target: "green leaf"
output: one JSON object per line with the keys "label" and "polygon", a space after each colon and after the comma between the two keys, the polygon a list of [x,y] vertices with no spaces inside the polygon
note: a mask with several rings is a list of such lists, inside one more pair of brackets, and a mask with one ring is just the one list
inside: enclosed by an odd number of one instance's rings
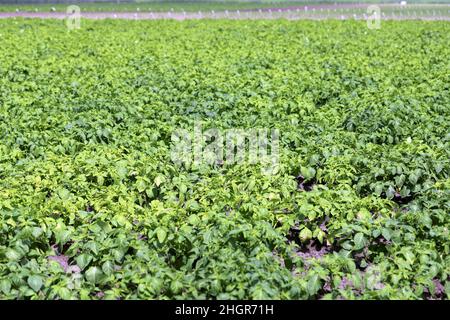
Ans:
{"label": "green leaf", "polygon": [[410,190],[405,186],[403,186],[400,192],[401,197],[406,197],[410,195]]}
{"label": "green leaf", "polygon": [[411,184],[415,185],[417,182],[419,178],[419,176],[414,173],[412,173],[410,174],[408,179]]}
{"label": "green leaf", "polygon": [[179,188],[180,194],[186,194],[187,190],[187,186],[185,184],[181,184],[180,186],[179,184]]}
{"label": "green leaf", "polygon": [[156,234],[159,242],[162,243],[165,241],[167,234],[167,233],[166,229],[162,227],[158,227],[156,230]]}
{"label": "green leaf", "polygon": [[391,186],[389,186],[386,192],[386,198],[390,200],[393,199],[395,193],[395,189]]}
{"label": "green leaf", "polygon": [[381,184],[377,184],[375,187],[374,191],[375,195],[380,196],[383,190],[383,185]]}
{"label": "green leaf", "polygon": [[312,231],[306,227],[302,229],[299,234],[299,238],[303,241],[304,241],[308,240],[312,238]]}
{"label": "green leaf", "polygon": [[401,188],[402,187],[404,183],[406,178],[405,175],[402,174],[402,175],[395,177],[395,180],[397,188]]}
{"label": "green leaf", "polygon": [[359,250],[366,246],[366,240],[363,233],[359,232],[354,237],[354,244],[355,244],[354,248],[355,250]]}
{"label": "green leaf", "polygon": [[43,233],[43,229],[38,227],[34,227],[32,230],[32,234],[34,238],[37,238]]}
{"label": "green leaf", "polygon": [[70,300],[71,298],[71,294],[69,289],[65,287],[62,287],[58,288],[58,294],[61,299],[66,300]]}
{"label": "green leaf", "polygon": [[100,268],[93,266],[95,267],[91,267],[86,271],[85,276],[88,281],[94,284],[97,284],[101,279],[103,275],[103,274]]}
{"label": "green leaf", "polygon": [[311,221],[313,221],[316,217],[317,214],[316,213],[314,210],[312,210],[308,212],[308,219]]}
{"label": "green leaf", "polygon": [[11,284],[10,280],[6,279],[2,279],[1,281],[0,279],[0,289],[4,294],[8,294],[10,292],[11,288]]}
{"label": "green leaf", "polygon": [[354,261],[350,259],[348,260],[347,261],[347,266],[348,270],[350,273],[354,273],[356,270],[356,265]]}
{"label": "green leaf", "polygon": [[30,287],[36,292],[38,292],[41,288],[43,284],[42,277],[35,275],[28,277],[27,282]]}
{"label": "green leaf", "polygon": [[117,176],[118,174],[119,178],[124,179],[126,176],[128,172],[128,169],[126,167],[119,165],[115,168],[117,168]]}
{"label": "green leaf", "polygon": [[391,230],[386,228],[383,228],[381,233],[383,237],[387,240],[390,240],[391,238]]}
{"label": "green leaf", "polygon": [[68,230],[63,230],[65,229],[61,230],[55,231],[55,235],[56,243],[63,245],[69,241],[71,234],[72,233]]}
{"label": "green leaf", "polygon": [[109,275],[113,273],[114,271],[114,265],[111,261],[107,261],[103,263],[102,267],[102,271],[107,275]]}
{"label": "green leaf", "polygon": [[312,296],[315,295],[321,287],[320,282],[319,276],[316,274],[315,274],[308,280],[307,287],[307,291],[311,297]]}
{"label": "green leaf", "polygon": [[83,253],[75,258],[75,262],[76,261],[78,266],[83,270],[86,266],[88,266],[90,262],[91,262],[93,258],[91,255]]}
{"label": "green leaf", "polygon": [[314,178],[316,173],[316,170],[312,167],[302,167],[301,169],[301,173],[304,178],[308,180]]}
{"label": "green leaf", "polygon": [[[97,242],[91,241],[87,243],[86,242],[85,249],[89,249],[94,255],[98,255],[99,249],[99,244]],[[118,215],[117,220],[118,220],[123,217],[119,216]]]}
{"label": "green leaf", "polygon": [[195,226],[199,224],[201,221],[199,217],[195,214],[189,216],[188,221],[191,225]]}
{"label": "green leaf", "polygon": [[146,182],[141,178],[138,178],[136,184],[136,185],[138,192],[142,193],[143,192],[146,190],[147,186]]}
{"label": "green leaf", "polygon": [[162,184],[165,180],[163,176],[157,176],[154,180],[155,185],[158,187]]}
{"label": "green leaf", "polygon": [[11,261],[18,261],[21,257],[21,256],[16,250],[12,249],[7,249],[6,253],[5,254],[6,258]]}

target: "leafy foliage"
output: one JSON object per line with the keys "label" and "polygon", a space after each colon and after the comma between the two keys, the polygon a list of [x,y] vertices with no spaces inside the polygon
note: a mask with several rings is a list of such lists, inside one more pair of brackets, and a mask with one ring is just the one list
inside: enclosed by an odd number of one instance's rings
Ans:
{"label": "leafy foliage", "polygon": [[[449,230],[449,164],[450,136],[449,53],[450,28],[447,22],[384,22],[381,30],[368,30],[364,22],[348,21],[82,21],[83,28],[69,32],[61,21],[0,20],[0,297],[6,299],[212,299],[315,299],[448,298],[450,285]],[[199,119],[205,128],[278,128],[281,133],[280,167],[276,175],[263,175],[257,165],[179,167],[170,161],[171,133],[180,128],[191,130]]]}

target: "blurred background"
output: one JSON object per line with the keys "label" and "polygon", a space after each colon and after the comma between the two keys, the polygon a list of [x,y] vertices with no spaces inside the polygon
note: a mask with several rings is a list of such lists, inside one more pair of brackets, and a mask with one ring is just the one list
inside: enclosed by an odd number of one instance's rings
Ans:
{"label": "blurred background", "polygon": [[[116,13],[121,17],[127,13],[133,13],[135,18],[137,14],[142,18],[151,13],[160,15],[167,12],[169,18],[172,13],[182,14],[184,17],[191,16],[195,13],[199,18],[218,18],[233,15],[239,17],[252,17],[256,15],[267,17],[270,12],[270,17],[305,18],[321,18],[353,19],[366,18],[368,4],[379,4],[383,18],[402,19],[416,19],[425,17],[433,20],[445,18],[446,20],[450,19],[450,0],[304,0],[160,0],[0,0],[0,11],[3,17],[12,16],[30,16],[35,17],[47,14],[65,13],[69,5],[74,4],[78,5],[85,16],[94,13]],[[237,11],[245,12],[244,16]]]}

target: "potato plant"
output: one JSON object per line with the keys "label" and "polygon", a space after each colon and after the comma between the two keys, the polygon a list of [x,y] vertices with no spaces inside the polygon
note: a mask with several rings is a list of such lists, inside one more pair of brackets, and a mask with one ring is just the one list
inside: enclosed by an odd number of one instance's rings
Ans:
{"label": "potato plant", "polygon": [[[369,30],[364,21],[227,21],[223,20],[169,21],[82,20],[81,29],[69,31],[61,20],[0,19],[0,299],[448,299],[450,294],[449,217],[450,84],[449,61],[450,25],[443,21],[384,21],[381,30]],[[180,128],[190,130],[197,121],[205,128],[232,129],[270,128],[280,130],[280,162],[275,174],[263,174],[259,164],[182,166],[171,161],[172,133]]]}

